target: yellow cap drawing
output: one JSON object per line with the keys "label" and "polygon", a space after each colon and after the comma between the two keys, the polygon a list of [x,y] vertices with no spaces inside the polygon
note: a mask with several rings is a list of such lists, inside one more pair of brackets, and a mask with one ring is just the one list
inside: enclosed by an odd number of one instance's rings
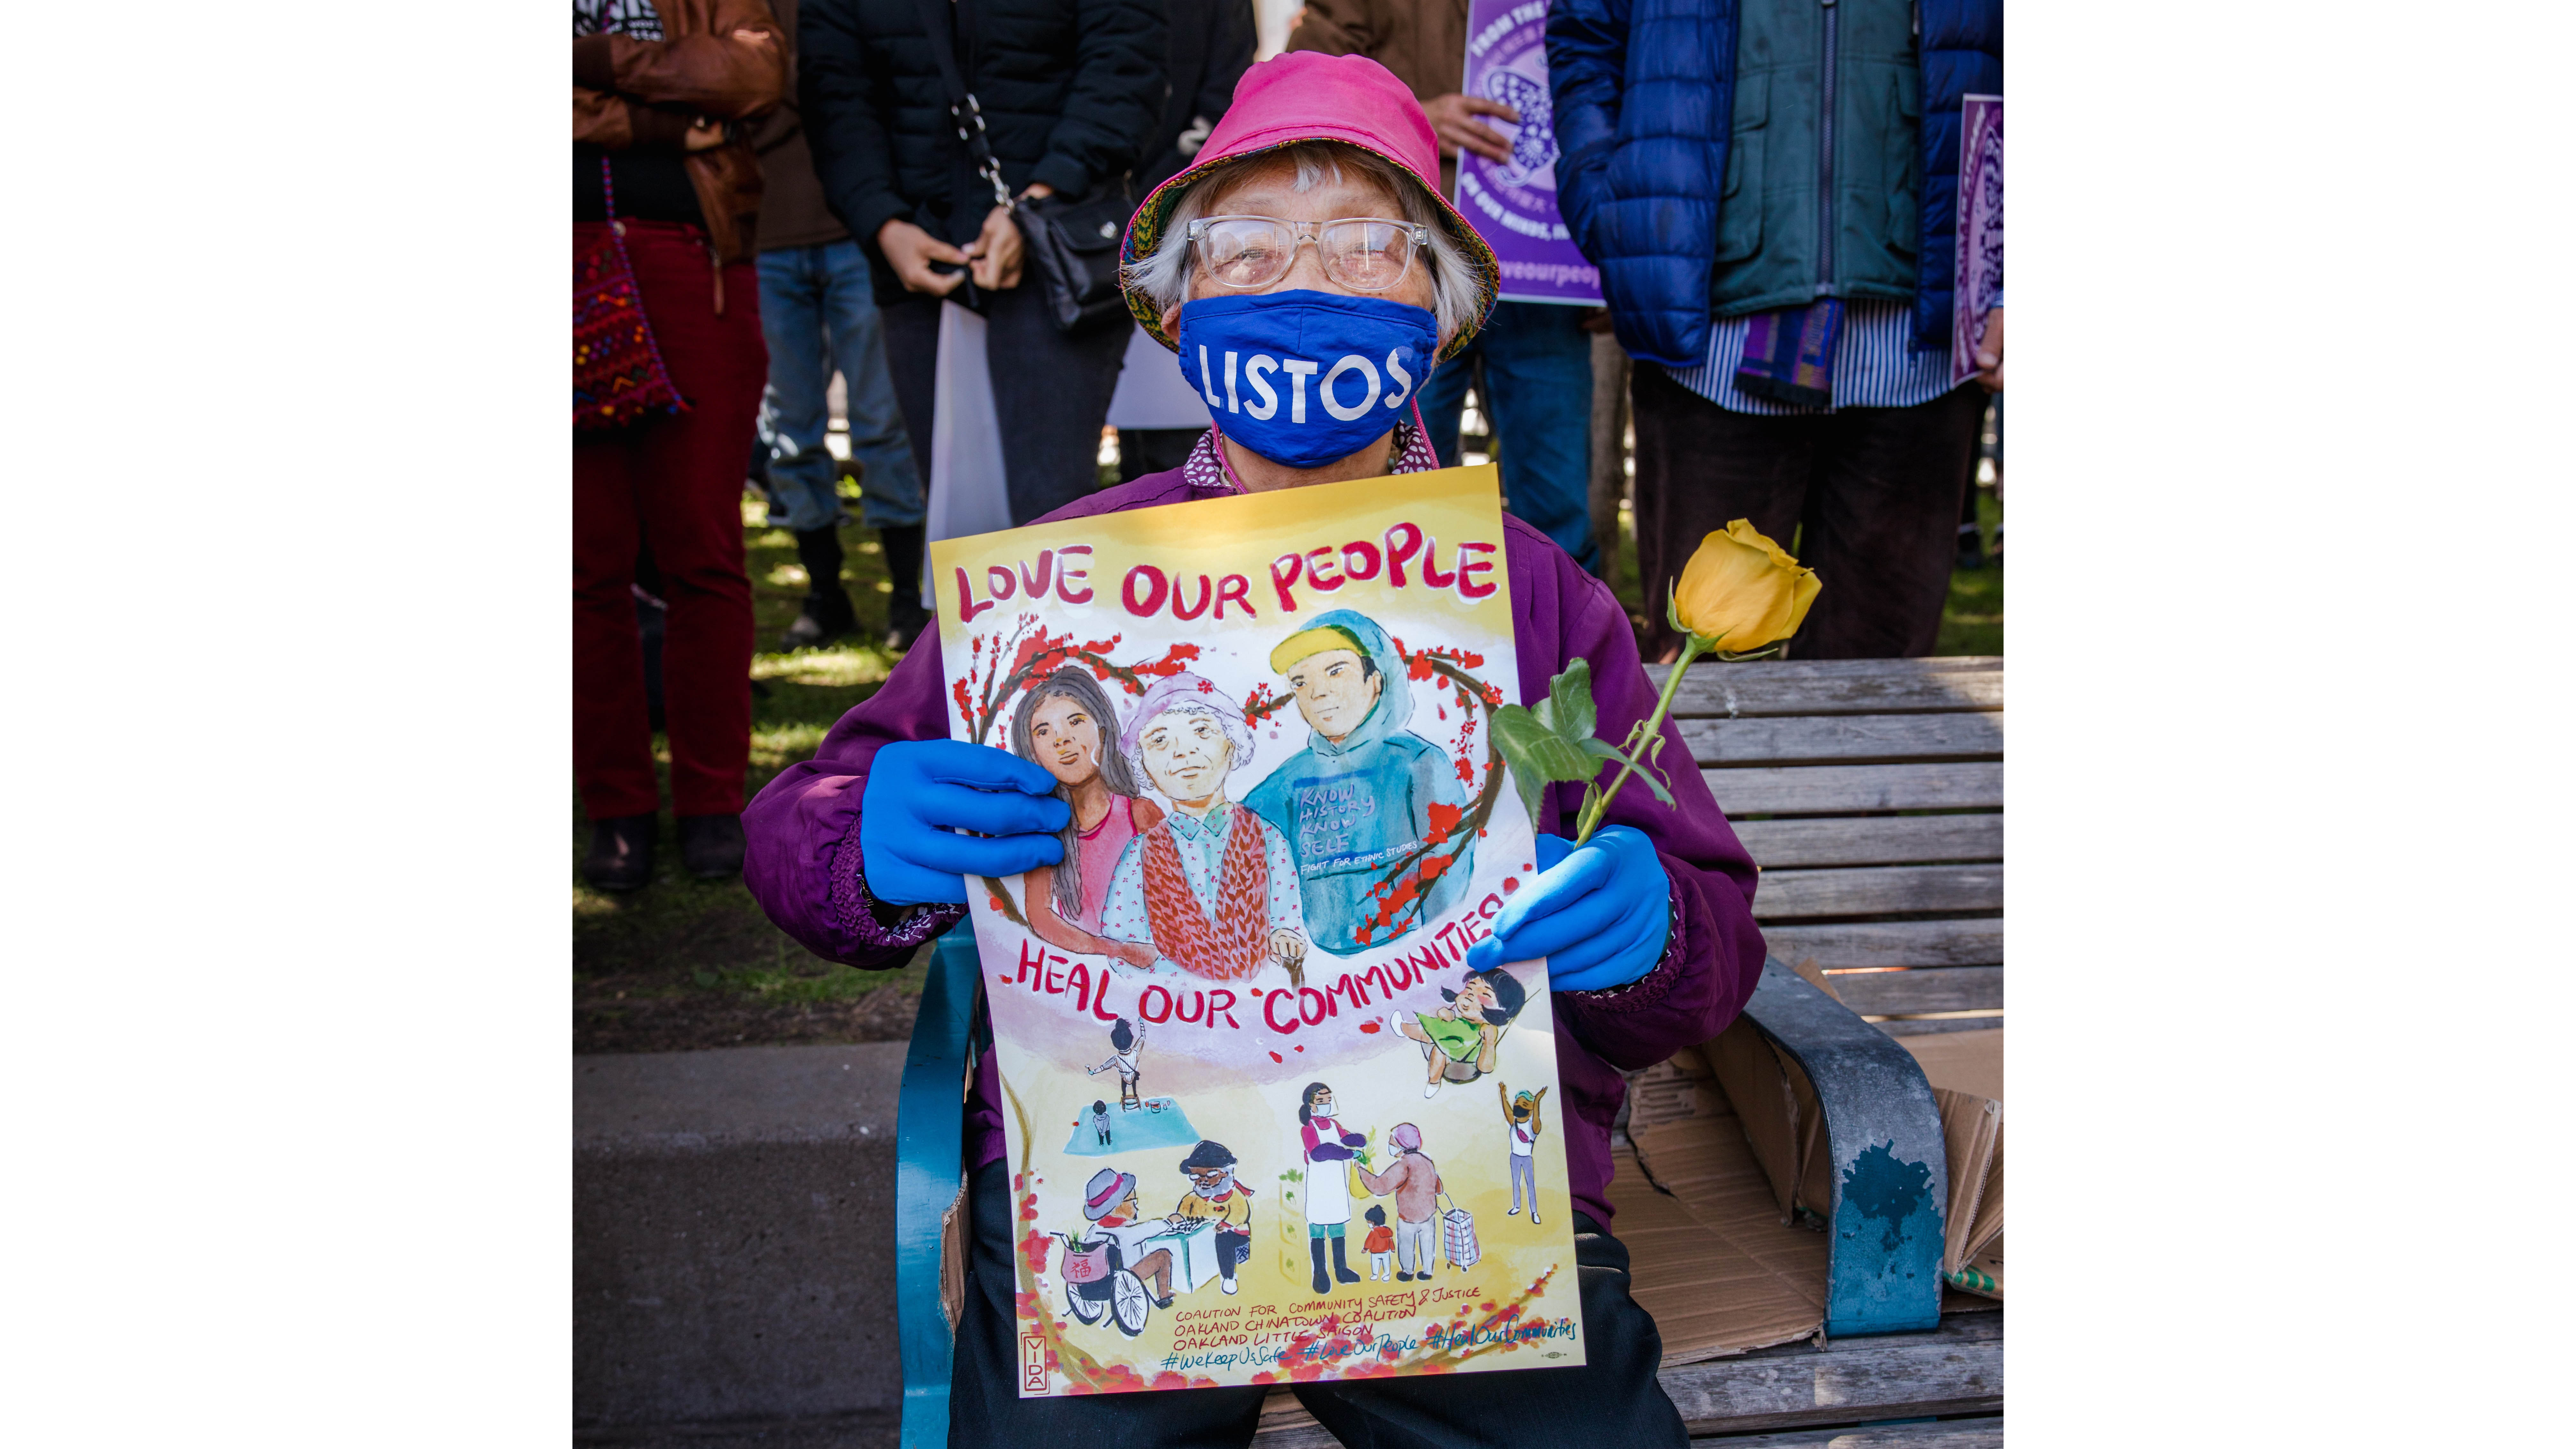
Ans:
{"label": "yellow cap drawing", "polygon": [[1284,674],[1297,662],[1321,652],[1346,649],[1366,658],[1367,652],[1355,635],[1340,626],[1328,625],[1306,630],[1291,636],[1275,647],[1268,660],[1274,672]]}

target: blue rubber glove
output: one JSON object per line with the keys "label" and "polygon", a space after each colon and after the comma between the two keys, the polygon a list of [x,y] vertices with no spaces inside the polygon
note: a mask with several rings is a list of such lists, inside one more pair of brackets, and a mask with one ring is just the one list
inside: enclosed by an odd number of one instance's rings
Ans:
{"label": "blue rubber glove", "polygon": [[873,758],[861,800],[860,841],[867,891],[879,901],[900,905],[968,902],[966,875],[1005,877],[1063,860],[1059,834],[1070,821],[1070,807],[1052,794],[1057,780],[1040,766],[997,748],[949,739],[887,743]]}
{"label": "blue rubber glove", "polygon": [[1664,953],[1670,928],[1670,882],[1653,845],[1638,829],[1607,825],[1578,849],[1563,837],[1541,833],[1535,837],[1539,874],[1514,895],[1495,919],[1495,935],[1472,946],[1466,960],[1470,970],[1488,970],[1509,962],[1547,957],[1553,991],[1594,991],[1627,984],[1648,975]]}

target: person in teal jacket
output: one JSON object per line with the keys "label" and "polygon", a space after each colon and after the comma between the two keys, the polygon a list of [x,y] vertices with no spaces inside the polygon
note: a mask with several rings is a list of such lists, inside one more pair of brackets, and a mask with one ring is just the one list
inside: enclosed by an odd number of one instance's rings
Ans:
{"label": "person in teal jacket", "polygon": [[1383,630],[1364,614],[1334,609],[1275,647],[1270,666],[1286,679],[1312,735],[1307,747],[1281,764],[1246,797],[1244,805],[1278,829],[1292,848],[1302,881],[1307,925],[1314,946],[1335,955],[1349,955],[1390,941],[1456,905],[1472,873],[1472,844],[1439,876],[1432,889],[1382,927],[1371,927],[1373,889],[1430,834],[1432,805],[1463,809],[1467,796],[1450,757],[1439,746],[1405,729],[1413,705],[1403,663]]}

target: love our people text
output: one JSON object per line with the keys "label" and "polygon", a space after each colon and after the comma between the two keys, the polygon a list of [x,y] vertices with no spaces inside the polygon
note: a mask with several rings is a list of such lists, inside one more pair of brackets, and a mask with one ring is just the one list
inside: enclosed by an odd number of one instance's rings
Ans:
{"label": "love our people text", "polygon": [[[1473,602],[1496,595],[1499,544],[1475,539],[1446,546],[1418,524],[1398,521],[1376,539],[1361,539],[1282,554],[1268,564],[1266,586],[1256,604],[1254,577],[1240,573],[1210,575],[1137,562],[1123,573],[1115,599],[1130,617],[1145,618],[1166,612],[1179,621],[1225,620],[1231,607],[1250,619],[1267,606],[1289,615],[1318,594],[1332,594],[1348,584],[1383,579],[1384,588],[1455,592],[1459,598]],[[1042,550],[1012,566],[989,565],[978,580],[964,567],[952,567],[959,620],[967,623],[1002,602],[1016,599],[1035,604],[1050,598],[1070,607],[1087,606],[1099,596],[1091,577],[1093,545],[1074,545]]]}

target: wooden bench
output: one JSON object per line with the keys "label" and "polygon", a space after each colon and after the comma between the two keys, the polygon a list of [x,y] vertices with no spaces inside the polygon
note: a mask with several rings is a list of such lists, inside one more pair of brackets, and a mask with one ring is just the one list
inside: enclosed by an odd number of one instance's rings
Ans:
{"label": "wooden bench", "polygon": [[[1696,763],[1764,873],[1755,906],[1772,954],[1746,1017],[1811,1079],[1836,1165],[1877,1144],[1933,1173],[1935,1207],[1948,1196],[1939,1119],[1921,1071],[1892,1035],[2002,1025],[2002,671],[2000,658],[1790,662],[1695,666],[1673,709]],[[1828,1219],[1823,1338],[1667,1366],[1660,1376],[1693,1435],[1747,1445],[1976,1449],[2002,1444],[2002,1313],[1943,1311],[1938,1222],[1889,1251],[1876,1233],[1835,1232],[1843,1204],[1839,1177]],[[943,942],[916,1030],[901,1102],[897,1266],[905,1381],[904,1445],[945,1444],[950,1333],[938,1305],[940,1220],[960,1185],[958,1088],[975,971],[971,933],[962,929]],[[1262,1449],[1321,1449],[1336,1442],[1281,1389],[1264,1409]],[[1822,972],[1841,1003],[1796,974],[1799,967]]]}

